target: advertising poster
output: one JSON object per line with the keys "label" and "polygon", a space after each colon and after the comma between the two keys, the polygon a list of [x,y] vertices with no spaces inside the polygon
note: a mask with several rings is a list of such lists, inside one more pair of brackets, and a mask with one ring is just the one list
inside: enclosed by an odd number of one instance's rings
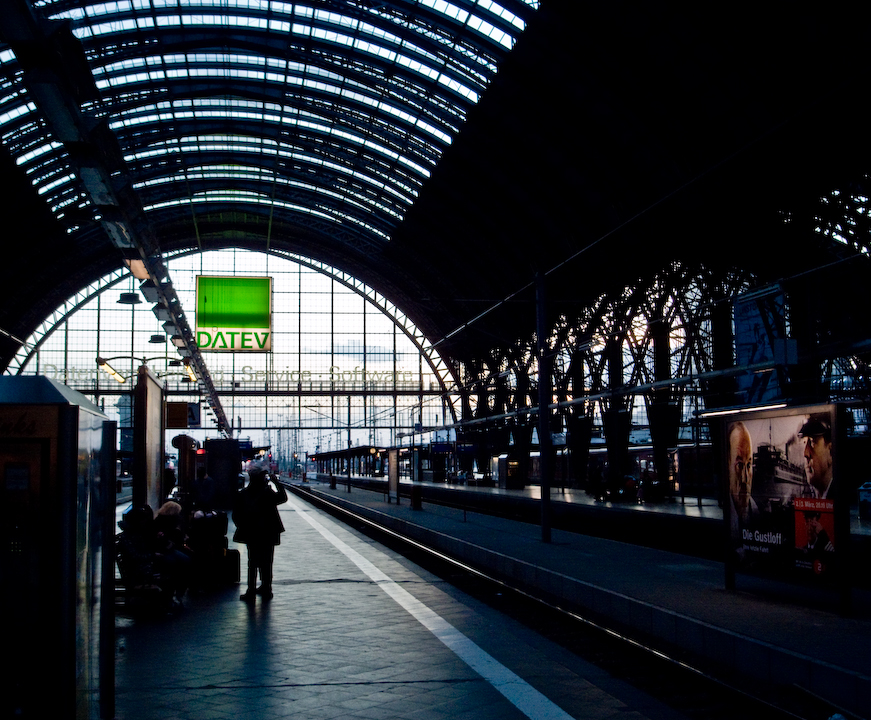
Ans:
{"label": "advertising poster", "polygon": [[221,352],[270,352],[272,348],[272,277],[197,276],[196,295],[196,341],[200,351]]}
{"label": "advertising poster", "polygon": [[833,405],[736,415],[725,422],[728,496],[726,517],[729,527],[731,562],[734,570],[785,578],[802,578],[816,581],[833,579],[837,565],[839,537],[836,532],[835,424],[836,416]]}
{"label": "advertising poster", "polygon": [[835,545],[835,525],[833,501],[829,499],[797,498],[795,502],[795,524],[796,568],[817,575],[822,575],[831,570],[834,559]]}

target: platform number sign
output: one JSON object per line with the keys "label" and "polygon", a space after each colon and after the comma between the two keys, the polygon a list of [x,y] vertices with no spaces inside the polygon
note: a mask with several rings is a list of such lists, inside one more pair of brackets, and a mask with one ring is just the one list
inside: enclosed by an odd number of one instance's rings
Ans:
{"label": "platform number sign", "polygon": [[197,428],[201,426],[201,407],[199,403],[187,403],[187,427],[192,428]]}
{"label": "platform number sign", "polygon": [[199,402],[166,402],[166,428],[172,429],[196,428],[201,427],[201,407]]}

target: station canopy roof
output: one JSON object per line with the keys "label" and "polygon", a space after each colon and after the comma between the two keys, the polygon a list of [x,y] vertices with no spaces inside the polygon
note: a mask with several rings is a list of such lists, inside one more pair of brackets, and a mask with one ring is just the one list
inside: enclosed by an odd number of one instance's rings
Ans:
{"label": "station canopy roof", "polygon": [[866,96],[868,22],[855,11],[790,6],[787,14],[750,3],[725,6],[717,16],[705,4],[593,3],[521,0],[366,0],[283,2],[268,0],[7,0],[0,11],[0,165],[5,258],[0,269],[0,354],[7,362],[16,345],[65,299],[137,254],[232,247],[301,254],[348,272],[391,299],[447,354],[463,359],[510,342],[534,328],[534,277],[544,275],[554,311],[575,310],[676,260],[738,265],[775,278],[836,257],[812,258],[820,238],[791,232],[783,218],[799,217],[819,198],[849,184],[861,196],[868,157]]}

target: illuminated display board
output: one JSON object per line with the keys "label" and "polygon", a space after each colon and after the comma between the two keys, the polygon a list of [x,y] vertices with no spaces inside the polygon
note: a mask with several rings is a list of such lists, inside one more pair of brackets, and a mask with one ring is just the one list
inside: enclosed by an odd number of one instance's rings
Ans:
{"label": "illuminated display board", "polygon": [[271,325],[272,293],[272,277],[262,277],[198,276],[196,290],[196,341],[201,351],[238,352],[271,352],[272,329]]}

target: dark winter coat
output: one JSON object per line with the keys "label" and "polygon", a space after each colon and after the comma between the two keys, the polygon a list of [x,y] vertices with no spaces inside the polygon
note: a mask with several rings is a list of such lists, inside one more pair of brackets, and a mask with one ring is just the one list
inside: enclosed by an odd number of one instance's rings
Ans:
{"label": "dark winter coat", "polygon": [[277,490],[273,490],[266,482],[252,482],[236,494],[233,507],[232,516],[236,529],[232,540],[244,544],[267,544],[276,545],[280,544],[280,535],[285,529],[279,515],[277,506],[287,501],[288,497],[284,488],[277,483]]}

